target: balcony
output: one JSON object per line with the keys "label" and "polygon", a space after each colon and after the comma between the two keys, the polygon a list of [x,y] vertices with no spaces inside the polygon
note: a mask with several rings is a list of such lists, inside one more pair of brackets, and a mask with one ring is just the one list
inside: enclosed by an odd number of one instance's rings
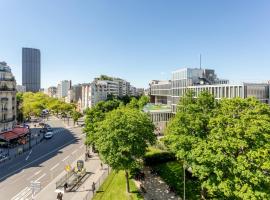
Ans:
{"label": "balcony", "polygon": [[8,101],[8,98],[7,97],[3,97],[2,96],[1,101]]}
{"label": "balcony", "polygon": [[6,86],[0,86],[0,91],[16,91],[16,88],[10,88]]}
{"label": "balcony", "polygon": [[14,77],[10,78],[0,77],[0,81],[15,81],[15,78]]}

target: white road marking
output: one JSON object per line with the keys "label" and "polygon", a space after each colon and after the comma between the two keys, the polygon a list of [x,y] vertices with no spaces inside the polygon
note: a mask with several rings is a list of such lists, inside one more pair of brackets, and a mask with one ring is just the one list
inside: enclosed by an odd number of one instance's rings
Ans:
{"label": "white road marking", "polygon": [[32,153],[32,149],[31,149],[28,155],[25,160],[27,161],[28,160],[31,153]]}
{"label": "white road marking", "polygon": [[31,180],[34,176],[38,175],[42,170],[37,171],[34,175],[33,175],[27,178],[27,180]]}
{"label": "white road marking", "polygon": [[47,153],[32,161],[28,163],[20,168],[19,168],[8,174],[0,178],[0,182],[1,181],[12,174],[13,174],[28,166],[37,161],[45,157],[50,154],[55,152],[71,143],[75,141],[77,139],[74,139],[70,141],[55,149]]}
{"label": "white road marking", "polygon": [[46,173],[45,173],[37,179],[34,181],[36,182],[43,178],[45,175],[46,177]]}
{"label": "white road marking", "polygon": [[31,191],[30,187],[27,187],[25,188],[18,193],[17,195],[10,199],[13,200],[19,200],[20,199],[26,194],[30,191]]}
{"label": "white road marking", "polygon": [[53,166],[50,170],[51,171],[53,171],[58,165],[59,167],[59,163],[57,163],[57,164]]}
{"label": "white road marking", "polygon": [[79,150],[75,150],[71,153],[74,154]]}
{"label": "white road marking", "polygon": [[66,156],[62,161],[64,162],[66,160],[71,156]]}

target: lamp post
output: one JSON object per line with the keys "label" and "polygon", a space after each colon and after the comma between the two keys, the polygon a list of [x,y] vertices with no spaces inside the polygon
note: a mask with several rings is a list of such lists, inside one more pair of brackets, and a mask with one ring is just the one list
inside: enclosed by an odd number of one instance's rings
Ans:
{"label": "lamp post", "polygon": [[185,193],[185,177],[186,179],[185,174],[185,165],[183,162],[183,200],[187,199],[184,197],[186,196]]}

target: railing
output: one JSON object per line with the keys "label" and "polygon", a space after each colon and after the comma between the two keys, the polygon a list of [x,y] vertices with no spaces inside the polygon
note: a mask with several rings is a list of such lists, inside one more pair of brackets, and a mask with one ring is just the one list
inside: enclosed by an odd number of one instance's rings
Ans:
{"label": "railing", "polygon": [[63,187],[65,183],[74,173],[74,171],[72,170],[67,173],[61,178],[56,182],[56,188]]}
{"label": "railing", "polygon": [[109,174],[111,170],[108,166],[107,170],[104,170],[104,171],[101,176],[95,183],[95,191],[89,191],[83,199],[84,200],[89,200],[93,198],[95,193],[96,193],[105,180]]}
{"label": "railing", "polygon": [[12,78],[2,78],[4,77],[0,78],[0,81],[14,81],[16,79]]}
{"label": "railing", "polygon": [[0,86],[0,91],[15,91],[16,89],[15,88],[1,87]]}

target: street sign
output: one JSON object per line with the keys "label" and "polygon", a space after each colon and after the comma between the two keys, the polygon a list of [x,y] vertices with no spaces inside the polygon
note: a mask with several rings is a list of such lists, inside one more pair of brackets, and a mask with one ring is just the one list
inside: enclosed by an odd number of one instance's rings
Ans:
{"label": "street sign", "polygon": [[70,165],[67,165],[66,164],[65,169],[68,173],[71,169],[71,166]]}
{"label": "street sign", "polygon": [[40,191],[41,187],[41,182],[33,181],[31,181],[31,185],[32,193],[36,193]]}

